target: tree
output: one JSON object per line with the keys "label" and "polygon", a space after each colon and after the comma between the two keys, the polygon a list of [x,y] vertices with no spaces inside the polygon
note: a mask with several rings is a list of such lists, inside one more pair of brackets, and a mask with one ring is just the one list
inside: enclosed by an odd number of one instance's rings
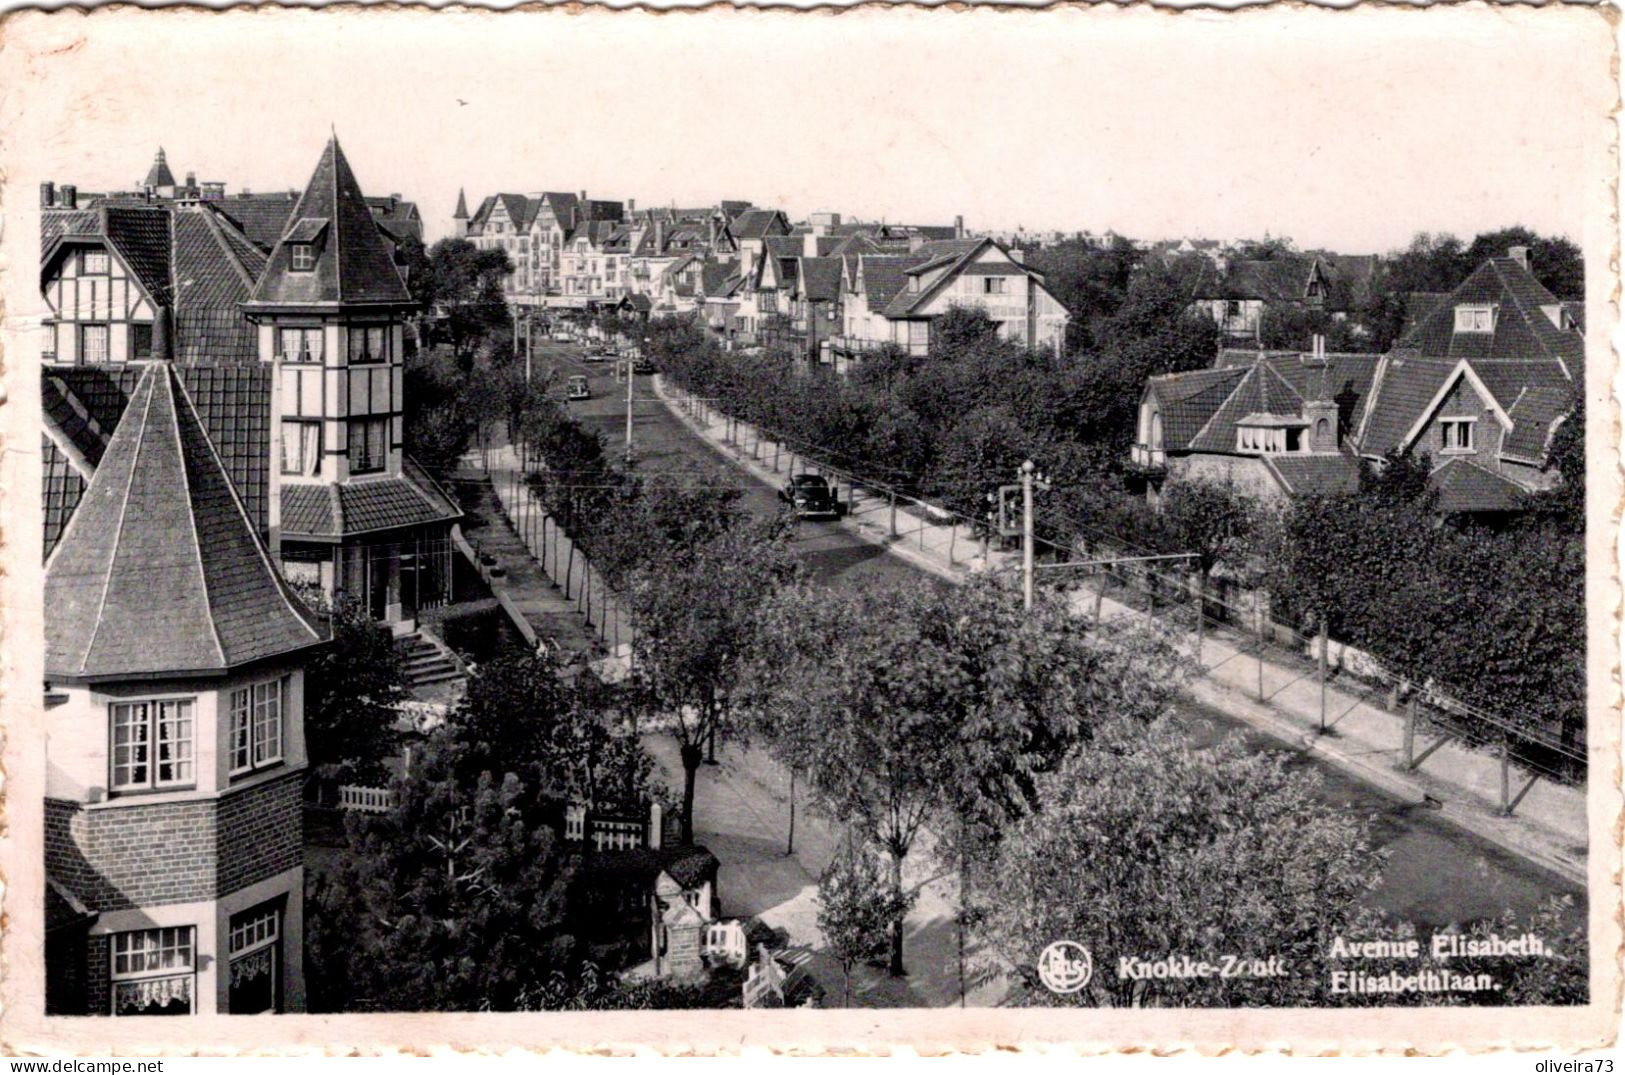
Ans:
{"label": "tree", "polygon": [[514,267],[506,252],[498,248],[480,249],[467,239],[446,239],[438,242],[430,249],[426,266],[419,276],[420,283],[414,288],[415,294],[442,315],[455,353],[466,366],[481,343],[493,335],[504,336],[511,332],[511,317],[503,293],[503,283]]}
{"label": "tree", "polygon": [[653,764],[635,737],[610,725],[623,701],[591,672],[583,672],[566,682],[551,654],[529,654],[484,662],[470,679],[465,695],[447,717],[450,741],[446,749],[459,779],[468,784],[484,772],[517,774],[535,793],[559,801],[636,800],[649,791]]}
{"label": "tree", "polygon": [[1559,300],[1583,301],[1585,292],[1585,274],[1582,252],[1574,242],[1563,236],[1545,237],[1520,224],[1477,235],[1467,250],[1464,259],[1469,272],[1490,258],[1507,256],[1511,247],[1520,246],[1528,247],[1531,274]]}
{"label": "tree", "polygon": [[542,803],[515,774],[482,773],[473,783],[457,778],[445,735],[432,740],[414,771],[395,785],[399,805],[381,816],[352,815],[349,852],[335,871],[314,885],[309,950],[314,1007],[339,1008],[358,1005],[374,1010],[512,1010],[557,969],[575,968],[574,940],[567,928],[567,891],[575,867],[540,808]]}
{"label": "tree", "polygon": [[884,958],[888,950],[890,925],[908,912],[909,903],[887,885],[875,849],[857,843],[849,839],[820,875],[816,900],[817,910],[816,923],[827,951],[841,968],[843,979],[843,1000],[848,1007],[851,1003],[851,973],[856,964],[873,962]]}
{"label": "tree", "polygon": [[1259,513],[1258,502],[1232,483],[1190,478],[1167,483],[1160,506],[1160,528],[1164,536],[1163,548],[1167,551],[1195,553],[1199,607],[1204,609],[1212,571],[1223,562],[1241,568],[1249,549],[1247,542]]}
{"label": "tree", "polygon": [[[1180,678],[1171,652],[1135,633],[1113,638],[1099,636],[1056,595],[1045,593],[1029,612],[1008,580],[984,578],[956,588],[910,582],[845,594],[803,585],[785,590],[766,604],[740,695],[752,713],[752,727],[782,763],[806,775],[815,800],[828,816],[841,818],[890,857],[892,896],[906,904],[903,865],[922,827],[933,817],[958,820],[952,828],[985,842],[1008,820],[1032,810],[1038,779],[1105,721],[1146,720],[1160,712]],[[892,927],[891,973],[904,974],[902,916]]]}
{"label": "tree", "polygon": [[[1008,964],[1024,977],[1033,1001],[1078,1005],[1290,1006],[1317,1003],[1324,987],[1327,943],[1350,923],[1378,874],[1380,857],[1370,844],[1366,822],[1315,798],[1316,775],[1289,769],[1286,754],[1250,753],[1236,735],[1205,751],[1193,748],[1169,721],[1146,728],[1112,731],[1071,754],[1063,766],[1040,781],[1041,810],[1016,823],[973,877],[972,891]],[[1221,938],[1244,959],[1284,959],[1289,973],[1256,977],[1141,979],[1114,973],[1120,958],[1147,959],[1168,954],[1213,952]],[[1098,970],[1085,990],[1064,996],[1041,988],[1034,973],[1041,951],[1060,938],[1086,944]]]}
{"label": "tree", "polygon": [[459,366],[454,352],[446,345],[416,351],[404,362],[404,426],[405,448],[415,461],[435,472],[444,472],[454,468],[473,438],[474,429],[469,417],[464,396],[467,376]]}
{"label": "tree", "polygon": [[1071,314],[1067,332],[1068,352],[1087,351],[1098,345],[1091,330],[1117,310],[1144,255],[1130,241],[1115,234],[1105,248],[1080,239],[1071,239],[1026,251],[1026,263],[1044,275],[1044,285]]}
{"label": "tree", "polygon": [[705,750],[733,729],[734,693],[740,666],[753,635],[758,607],[773,591],[795,578],[798,568],[787,551],[788,529],[783,518],[764,524],[738,524],[686,549],[671,547],[665,560],[645,564],[632,574],[628,598],[633,624],[633,680],[644,709],[667,719],[678,744],[684,777],[681,817],[683,844],[692,843],[695,783]]}
{"label": "tree", "polygon": [[352,598],[340,597],[331,612],[332,642],[307,666],[305,680],[306,704],[305,710],[306,748],[312,769],[320,778],[337,781],[381,783],[385,777],[384,761],[399,750],[399,707],[408,697],[403,661],[390,629],[373,619],[364,605]]}

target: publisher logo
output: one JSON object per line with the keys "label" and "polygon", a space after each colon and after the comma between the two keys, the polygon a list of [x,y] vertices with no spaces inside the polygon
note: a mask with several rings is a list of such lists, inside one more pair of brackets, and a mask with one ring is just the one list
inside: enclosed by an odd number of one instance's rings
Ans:
{"label": "publisher logo", "polygon": [[1038,959],[1037,966],[1040,979],[1047,988],[1058,994],[1076,993],[1087,985],[1092,975],[1092,959],[1088,950],[1076,942],[1063,940],[1055,942],[1046,947]]}

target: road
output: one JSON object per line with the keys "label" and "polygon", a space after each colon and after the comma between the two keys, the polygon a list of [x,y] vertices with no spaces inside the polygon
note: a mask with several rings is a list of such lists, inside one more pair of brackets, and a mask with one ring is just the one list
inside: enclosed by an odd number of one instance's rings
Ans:
{"label": "road", "polygon": [[[1439,820],[1427,809],[1404,803],[1316,761],[1294,754],[1294,764],[1313,767],[1323,778],[1321,798],[1373,819],[1373,841],[1390,855],[1383,883],[1370,897],[1373,904],[1392,917],[1411,921],[1423,928],[1470,922],[1511,910],[1521,913],[1534,909],[1554,893],[1576,896],[1576,920],[1585,913],[1583,892]],[[917,569],[832,522],[800,521],[794,547],[816,578],[831,585],[860,585],[925,577]],[[659,469],[694,462],[714,472],[726,465],[716,451],[693,434],[654,397],[646,377],[634,381],[634,445],[642,466]],[[593,398],[570,404],[573,413],[604,433],[611,446],[625,443],[625,383],[614,381],[609,364],[583,364],[575,346],[548,343],[539,347],[540,369],[555,365],[560,375],[588,374]],[[1183,702],[1176,715],[1198,743],[1231,731],[1241,731],[1257,749],[1284,749],[1223,712]],[[765,513],[778,510],[774,491],[736,468],[726,469],[743,489],[747,508]]]}

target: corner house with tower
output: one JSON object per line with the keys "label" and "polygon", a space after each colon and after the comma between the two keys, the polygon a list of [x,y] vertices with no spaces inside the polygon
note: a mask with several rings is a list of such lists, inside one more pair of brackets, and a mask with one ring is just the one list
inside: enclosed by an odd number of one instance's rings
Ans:
{"label": "corner house with tower", "polygon": [[45,565],[47,1010],[59,1014],[241,1013],[302,1010],[302,827],[304,667],[328,633],[308,603],[350,594],[397,627],[450,596],[450,529],[461,515],[449,497],[402,453],[402,319],[410,304],[386,234],[333,138],[302,195],[222,197],[214,184],[144,182],[136,193],[90,195],[42,183],[42,487]]}

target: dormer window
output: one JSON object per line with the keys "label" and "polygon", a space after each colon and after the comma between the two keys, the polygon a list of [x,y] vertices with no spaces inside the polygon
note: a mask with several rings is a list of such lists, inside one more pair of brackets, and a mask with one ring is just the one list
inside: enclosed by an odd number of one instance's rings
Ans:
{"label": "dormer window", "polygon": [[313,243],[295,243],[290,245],[290,271],[302,272],[313,271],[316,261]]}
{"label": "dormer window", "polygon": [[1474,450],[1473,439],[1473,427],[1474,423],[1472,419],[1444,419],[1440,421],[1442,443],[1442,450],[1446,452],[1470,452]]}
{"label": "dormer window", "polygon": [[1491,304],[1463,304],[1455,306],[1455,332],[1489,333],[1494,331],[1495,315],[1495,307]]}

